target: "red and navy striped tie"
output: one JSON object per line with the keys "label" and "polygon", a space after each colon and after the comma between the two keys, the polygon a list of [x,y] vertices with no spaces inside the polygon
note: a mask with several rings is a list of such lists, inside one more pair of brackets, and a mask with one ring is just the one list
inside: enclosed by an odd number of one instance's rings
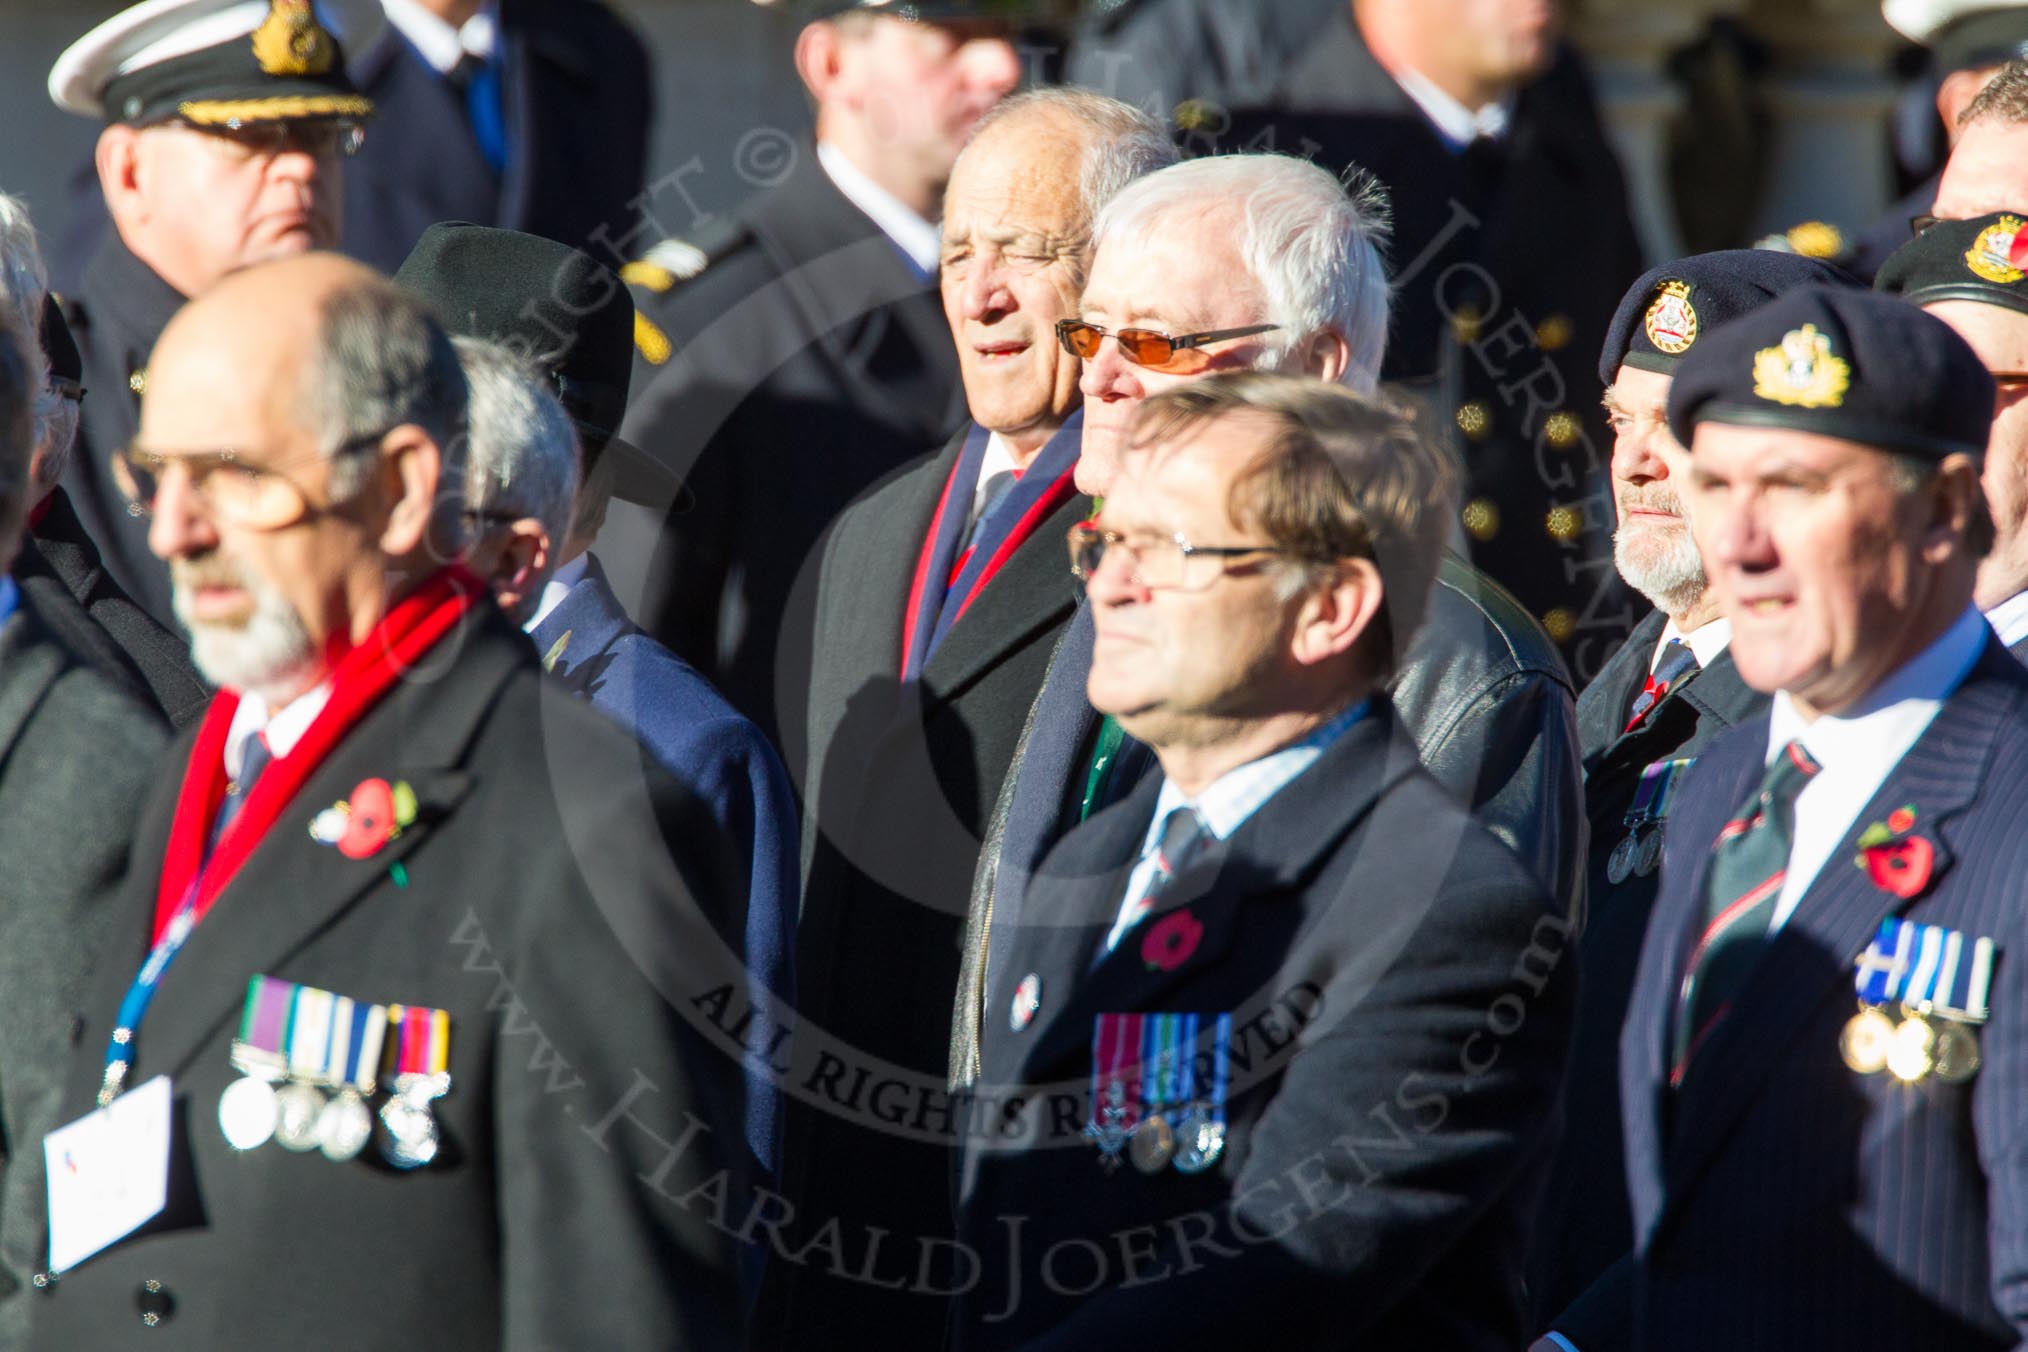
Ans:
{"label": "red and navy striped tie", "polygon": [[1628,720],[1623,731],[1630,732],[1641,723],[1666,694],[1690,674],[1701,668],[1693,649],[1679,638],[1671,640],[1657,660],[1642,689],[1631,703]]}
{"label": "red and navy striped tie", "polygon": [[1775,757],[1754,795],[1720,832],[1706,877],[1704,925],[1685,965],[1676,1017],[1671,1084],[1678,1084],[1699,1045],[1723,1015],[1770,938],[1771,921],[1784,884],[1792,841],[1796,798],[1820,768],[1799,741],[1790,740]]}

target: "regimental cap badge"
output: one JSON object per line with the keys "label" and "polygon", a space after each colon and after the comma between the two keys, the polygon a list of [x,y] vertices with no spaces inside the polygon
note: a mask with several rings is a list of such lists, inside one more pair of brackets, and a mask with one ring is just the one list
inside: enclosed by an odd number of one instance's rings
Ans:
{"label": "regimental cap badge", "polygon": [[1830,339],[1811,323],[1786,333],[1778,346],[1758,350],[1753,361],[1754,395],[1776,403],[1803,408],[1828,408],[1841,406],[1851,381],[1851,365],[1832,353]]}
{"label": "regimental cap badge", "polygon": [[270,0],[271,12],[253,32],[251,38],[253,52],[262,70],[270,76],[314,76],[328,74],[336,58],[336,46],[330,34],[318,22],[310,0]]}
{"label": "regimental cap badge", "polygon": [[2023,266],[2028,264],[2028,241],[2022,238],[2023,219],[2012,215],[2003,215],[1979,234],[1964,256],[1965,265],[1978,277],[1999,285],[2011,285],[2023,281],[2028,275]]}
{"label": "regimental cap badge", "polygon": [[1690,300],[1691,288],[1687,282],[1677,279],[1662,282],[1644,316],[1644,331],[1650,343],[1660,352],[1675,356],[1687,351],[1696,340],[1699,329],[1698,315]]}

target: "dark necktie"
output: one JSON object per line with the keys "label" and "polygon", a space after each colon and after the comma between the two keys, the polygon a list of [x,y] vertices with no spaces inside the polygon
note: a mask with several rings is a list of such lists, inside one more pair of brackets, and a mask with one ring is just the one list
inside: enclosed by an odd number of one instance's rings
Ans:
{"label": "dark necktie", "polygon": [[242,809],[258,777],[274,760],[263,733],[256,733],[244,746],[241,771],[237,779],[230,784],[214,821],[210,845],[214,847],[232,821]]}
{"label": "dark necktie", "polygon": [[1701,667],[1691,647],[1680,639],[1673,639],[1666,647],[1629,708],[1629,718],[1624,731],[1629,731],[1638,726],[1668,692]]}
{"label": "dark necktie", "polygon": [[1208,833],[1201,818],[1193,808],[1184,806],[1172,810],[1164,825],[1156,849],[1156,866],[1145,887],[1128,908],[1126,925],[1119,930],[1120,942],[1124,941],[1154,909],[1174,876],[1185,867],[1207,841]]}
{"label": "dark necktie", "polygon": [[1820,768],[1799,741],[1789,741],[1776,756],[1755,793],[1720,831],[1706,879],[1703,928],[1685,966],[1675,1027],[1672,1084],[1679,1083],[1699,1044],[1722,1016],[1770,940],[1770,925],[1783,887],[1793,836],[1796,797]]}
{"label": "dark necktie", "polygon": [[507,152],[503,94],[498,64],[467,51],[446,76],[447,81],[462,94],[472,132],[483,157],[496,175],[505,171]]}

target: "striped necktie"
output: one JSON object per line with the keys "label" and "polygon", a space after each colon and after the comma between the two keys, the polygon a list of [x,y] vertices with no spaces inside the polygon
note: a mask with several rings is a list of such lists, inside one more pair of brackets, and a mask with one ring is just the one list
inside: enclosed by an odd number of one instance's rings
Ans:
{"label": "striped necktie", "polygon": [[1134,899],[1109,937],[1106,947],[1108,952],[1154,910],[1170,880],[1184,868],[1203,846],[1208,836],[1204,821],[1194,809],[1186,805],[1172,810],[1165,822],[1154,856],[1155,867],[1140,895]]}
{"label": "striped necktie", "polygon": [[1640,724],[1667,693],[1689,675],[1701,667],[1691,647],[1679,638],[1670,640],[1629,708],[1629,718],[1624,731],[1631,731]]}
{"label": "striped necktie", "polygon": [[1704,925],[1685,966],[1675,1027],[1671,1085],[1678,1084],[1697,1048],[1724,1013],[1771,938],[1771,921],[1784,884],[1793,837],[1796,798],[1820,768],[1799,741],[1792,740],[1776,755],[1754,795],[1721,830],[1706,877]]}

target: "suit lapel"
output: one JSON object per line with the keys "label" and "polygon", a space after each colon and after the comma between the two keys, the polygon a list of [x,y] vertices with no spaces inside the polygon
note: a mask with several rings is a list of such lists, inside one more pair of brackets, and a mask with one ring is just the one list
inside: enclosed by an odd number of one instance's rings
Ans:
{"label": "suit lapel", "polygon": [[[468,745],[500,687],[529,656],[518,634],[488,607],[442,641],[462,645],[454,673],[434,682],[402,681],[338,746],[292,801],[194,931],[165,974],[138,1038],[136,1072],[142,1078],[183,1069],[219,1027],[239,1011],[248,977],[280,967],[379,883],[454,811],[470,785],[461,765]],[[307,823],[318,810],[346,797],[360,781],[373,776],[408,782],[418,796],[418,821],[363,861],[350,859],[310,838]],[[134,968],[118,973],[115,985],[122,991]]]}
{"label": "suit lapel", "polygon": [[1088,516],[1090,499],[1076,494],[1043,520],[978,595],[960,621],[952,626],[923,668],[922,682],[941,699],[958,693],[1013,648],[1069,615],[1078,603],[1078,591],[1069,571],[1062,541],[1072,525]]}
{"label": "suit lapel", "polygon": [[[1714,1027],[1689,1067],[1678,1097],[1680,1110],[1668,1151],[1669,1194],[1676,1196],[1724,1138],[1728,1126],[1751,1100],[1820,1002],[1851,975],[1851,964],[1884,920],[1912,903],[1876,886],[1864,871],[1853,866],[1859,833],[1903,803],[1919,805],[1919,833],[1930,841],[1935,855],[1931,878],[1942,879],[1954,860],[1945,825],[1977,799],[2000,723],[2015,712],[2019,699],[2015,682],[1992,679],[1995,663],[2014,661],[1991,639],[1977,666],[1857,817],[1746,979],[1730,1014]],[[1680,973],[1690,934],[1679,935],[1671,971]],[[1709,850],[1699,862],[1693,896],[1701,897]]]}
{"label": "suit lapel", "polygon": [[[1316,866],[1398,781],[1421,768],[1415,749],[1398,727],[1384,700],[1377,697],[1372,710],[1344,733],[1324,755],[1247,819],[1228,841],[1213,843],[1166,888],[1158,907],[1086,973],[1080,964],[1074,994],[1037,1042],[1033,1065],[1046,1068],[1080,1052],[1088,1040],[1097,1013],[1155,1010],[1169,993],[1217,962],[1231,949],[1246,906],[1259,898],[1289,895],[1299,890]],[[1100,897],[1089,886],[1079,890],[1091,912],[1074,918],[1089,927],[1082,952],[1085,965],[1114,921],[1164,778],[1150,774],[1128,799],[1095,817],[1066,840],[1064,857],[1050,856],[1045,873],[1056,876],[1066,863],[1113,862]],[[1143,958],[1143,945],[1152,927],[1186,907],[1203,930],[1183,959],[1168,966]],[[1084,832],[1093,832],[1108,848],[1097,857],[1068,848]]]}
{"label": "suit lapel", "polygon": [[31,713],[41,704],[43,697],[63,667],[62,651],[53,643],[44,641],[33,616],[17,602],[16,610],[0,627],[0,764],[4,764]]}

